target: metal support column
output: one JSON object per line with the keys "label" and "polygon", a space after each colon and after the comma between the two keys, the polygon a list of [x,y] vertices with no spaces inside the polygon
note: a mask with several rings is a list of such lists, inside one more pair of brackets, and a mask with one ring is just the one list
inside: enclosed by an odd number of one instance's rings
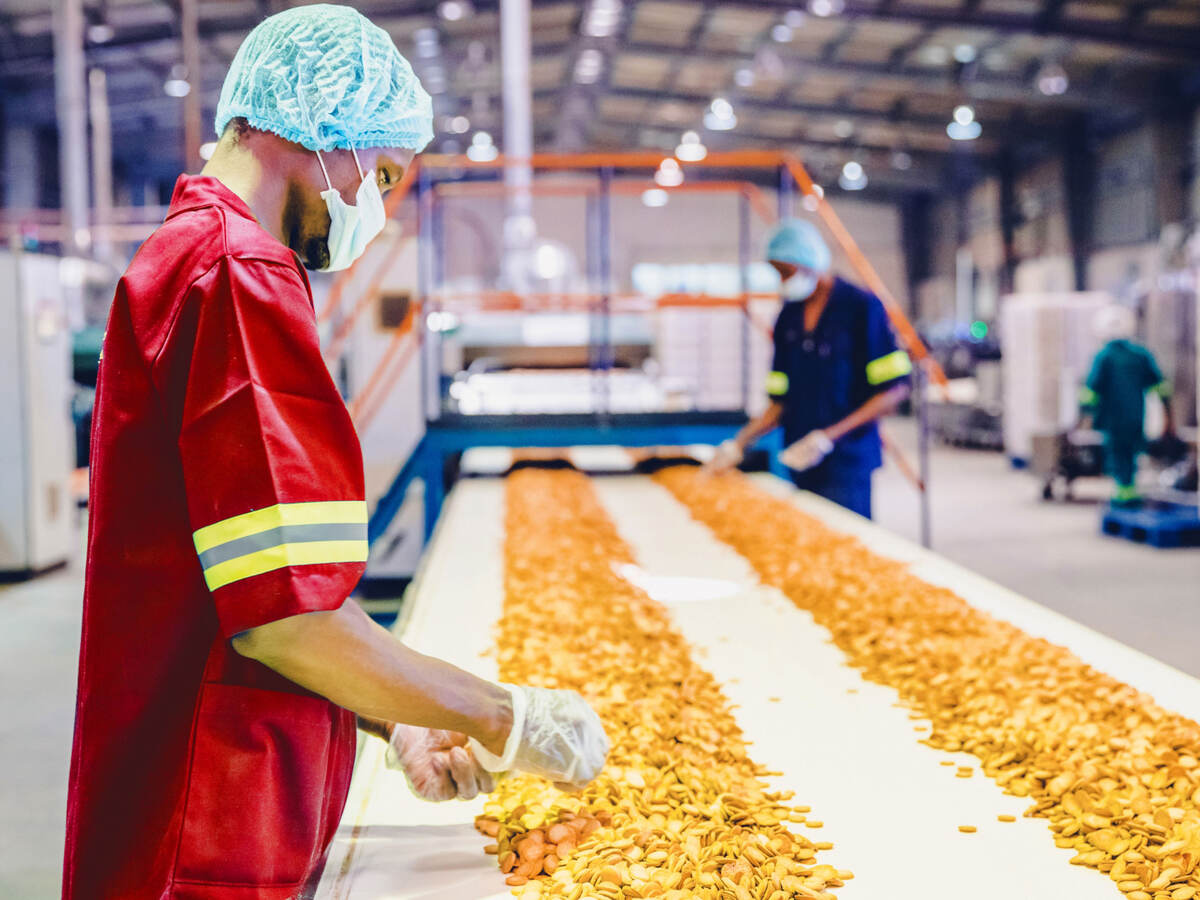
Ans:
{"label": "metal support column", "polygon": [[791,172],[787,166],[780,166],[779,170],[778,207],[778,215],[781,221],[793,216],[794,195],[795,187]]}
{"label": "metal support column", "polygon": [[184,172],[199,171],[203,165],[199,152],[202,131],[200,106],[202,93],[200,50],[198,31],[198,0],[180,0],[181,39],[184,65],[190,89],[183,99],[184,129]]}
{"label": "metal support column", "polygon": [[531,160],[533,145],[531,66],[531,0],[500,0],[502,87],[504,129],[503,142],[507,207],[503,238],[505,256],[502,262],[509,288],[519,293],[527,292],[531,286],[532,253],[536,234],[531,191],[532,177]]}
{"label": "metal support column", "polygon": [[611,270],[611,188],[613,172],[611,167],[603,167],[600,171],[599,195],[597,199],[597,272],[599,279],[600,300],[599,305],[599,363],[600,393],[597,411],[605,420],[611,413],[611,371],[614,362],[612,345],[611,318],[612,275]]}
{"label": "metal support column", "polygon": [[750,309],[750,294],[749,273],[751,249],[751,226],[749,200],[747,194],[742,191],[739,195],[739,218],[738,239],[739,261],[739,289],[742,301],[741,332],[741,358],[742,408],[748,412],[750,403],[751,352]]}
{"label": "metal support column", "polygon": [[[94,200],[93,205],[97,224],[107,226],[112,224],[113,194],[111,129],[107,91],[106,72],[100,68],[92,68],[88,74],[89,100],[92,142],[91,146],[92,180]],[[100,231],[94,236],[95,258],[105,262],[111,262],[113,257],[113,243],[108,231]]]}
{"label": "metal support column", "polygon": [[85,88],[84,17],[82,0],[57,0],[53,5],[56,106],[57,115],[60,181],[62,194],[61,204],[66,232],[63,248],[65,255],[76,255],[91,246],[88,215],[89,201],[87,150],[87,113]]}
{"label": "metal support column", "polygon": [[1011,293],[1015,290],[1015,276],[1018,260],[1015,244],[1015,236],[1018,219],[1016,191],[1016,163],[1011,149],[1002,151],[999,163],[1000,205],[1000,218],[1003,246],[1003,263],[1000,275],[1000,295]]}
{"label": "metal support column", "polygon": [[923,368],[919,365],[914,368],[913,377],[914,395],[918,428],[918,456],[919,476],[921,484],[919,494],[921,544],[926,548],[932,548],[931,515],[929,493],[930,478],[928,400],[929,380]]}
{"label": "metal support column", "polygon": [[1062,146],[1066,200],[1074,270],[1075,290],[1081,291],[1086,289],[1088,264],[1093,247],[1096,167],[1090,140],[1087,116],[1080,116],[1077,121],[1065,130]]}

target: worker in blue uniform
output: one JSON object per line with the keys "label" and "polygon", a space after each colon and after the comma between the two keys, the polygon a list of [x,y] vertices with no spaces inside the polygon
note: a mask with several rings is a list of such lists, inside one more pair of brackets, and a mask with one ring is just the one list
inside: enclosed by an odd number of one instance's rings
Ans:
{"label": "worker in blue uniform", "polygon": [[1112,500],[1115,506],[1136,505],[1140,499],[1136,478],[1139,455],[1147,448],[1144,427],[1146,393],[1151,392],[1160,396],[1164,409],[1164,435],[1173,434],[1174,426],[1171,409],[1169,387],[1152,353],[1133,339],[1136,328],[1136,318],[1132,310],[1119,306],[1109,306],[1097,313],[1094,325],[1098,337],[1106,342],[1094,358],[1082,395],[1083,412],[1092,418],[1095,428],[1104,435],[1106,469],[1116,484]]}
{"label": "worker in blue uniform", "polygon": [[739,464],[749,444],[781,425],[786,449],[780,455],[795,484],[870,519],[872,512],[871,473],[883,463],[877,420],[895,411],[909,394],[910,358],[897,344],[883,305],[876,296],[830,273],[832,256],[818,229],[808,221],[794,219],[783,222],[768,241],[767,259],[780,275],[784,302],[773,332],[774,356],[766,386],[771,401],[766,411],[721,445],[707,468],[716,472]]}

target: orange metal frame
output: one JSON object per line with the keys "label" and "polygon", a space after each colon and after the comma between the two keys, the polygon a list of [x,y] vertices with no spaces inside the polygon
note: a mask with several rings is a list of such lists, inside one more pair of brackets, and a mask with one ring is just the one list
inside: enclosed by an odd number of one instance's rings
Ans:
{"label": "orange metal frame", "polygon": [[[710,153],[701,161],[680,163],[684,168],[718,168],[787,169],[802,194],[815,199],[817,213],[867,287],[881,299],[902,344],[938,386],[946,386],[946,376],[917,333],[895,297],[810,176],[800,160],[791,154],[762,149]],[[404,338],[412,332],[419,305],[414,303],[377,367],[359,395],[351,403],[351,412],[360,428],[377,412],[390,382],[394,382],[420,342],[420,328],[400,358],[400,366],[393,365]],[[532,169],[552,171],[611,168],[656,169],[663,159],[662,153],[636,151],[621,153],[535,153],[528,161]],[[501,170],[511,162],[502,156],[487,162],[475,162],[465,157],[430,154],[417,158],[385,200],[385,209],[390,217],[409,194],[421,169]],[[671,192],[739,191],[746,195],[756,213],[766,222],[776,221],[770,205],[758,186],[738,181],[687,183],[667,190]],[[379,265],[368,282],[368,286],[331,340],[326,356],[334,358],[360,315],[373,301],[390,260]],[[748,310],[749,295],[725,298],[670,295],[659,298],[655,306],[740,306]],[[439,185],[434,189],[445,196],[501,196],[505,189],[502,184],[465,182]],[[532,298],[500,291],[466,294],[490,309],[527,309]],[[362,261],[338,275],[318,319],[327,321],[340,306],[343,294]],[[534,195],[560,195],[595,189],[591,183],[532,185]],[[643,189],[635,184],[613,184],[614,193],[633,193]],[[388,370],[394,373],[386,382],[383,377]],[[452,295],[439,295],[439,299],[452,299]],[[563,295],[553,296],[561,304]]]}

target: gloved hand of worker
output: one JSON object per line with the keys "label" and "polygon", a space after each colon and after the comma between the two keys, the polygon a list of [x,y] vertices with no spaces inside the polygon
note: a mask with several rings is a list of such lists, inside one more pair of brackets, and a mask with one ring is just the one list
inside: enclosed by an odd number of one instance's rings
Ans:
{"label": "gloved hand of worker", "polygon": [[823,430],[814,430],[786,448],[779,456],[780,463],[795,471],[802,471],[813,468],[828,456],[834,448],[834,443]]}
{"label": "gloved hand of worker", "polygon": [[472,738],[467,742],[482,767],[490,772],[517,771],[546,778],[564,789],[581,788],[594,779],[603,766],[611,745],[598,716],[577,692],[501,684],[512,696],[513,724],[501,757],[492,754]]}
{"label": "gloved hand of worker", "polygon": [[392,728],[385,761],[389,768],[403,770],[413,793],[423,799],[437,802],[455,799],[471,800],[479,793],[490,793],[494,788],[493,776],[481,766],[467,745],[467,736],[456,732],[398,724]]}
{"label": "gloved hand of worker", "polygon": [[717,474],[736,467],[744,460],[744,452],[739,444],[733,439],[727,439],[717,446],[712,458],[704,464],[703,470],[711,474]]}

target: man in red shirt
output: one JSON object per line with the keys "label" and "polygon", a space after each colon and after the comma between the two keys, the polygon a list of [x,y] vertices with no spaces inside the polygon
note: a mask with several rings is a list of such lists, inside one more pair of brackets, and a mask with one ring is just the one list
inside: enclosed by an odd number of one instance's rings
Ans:
{"label": "man in red shirt", "polygon": [[97,388],[82,645],[68,808],[63,898],[284,900],[296,896],[318,865],[340,819],[355,753],[355,715],[385,737],[419,795],[438,800],[490,790],[492,771],[521,770],[582,786],[597,774],[609,747],[598,718],[578,694],[494,684],[407,648],[346,599],[365,567],[367,514],[358,437],[320,354],[311,291],[304,268],[334,270],[349,265],[383,226],[381,191],[395,182],[432,135],[429,99],[386,34],[348,7],[306,6],[267,19],[247,37],[227,77],[217,117],[218,149],[199,177],[180,176],[165,223],[141,246],[120,283],[111,309]]}

